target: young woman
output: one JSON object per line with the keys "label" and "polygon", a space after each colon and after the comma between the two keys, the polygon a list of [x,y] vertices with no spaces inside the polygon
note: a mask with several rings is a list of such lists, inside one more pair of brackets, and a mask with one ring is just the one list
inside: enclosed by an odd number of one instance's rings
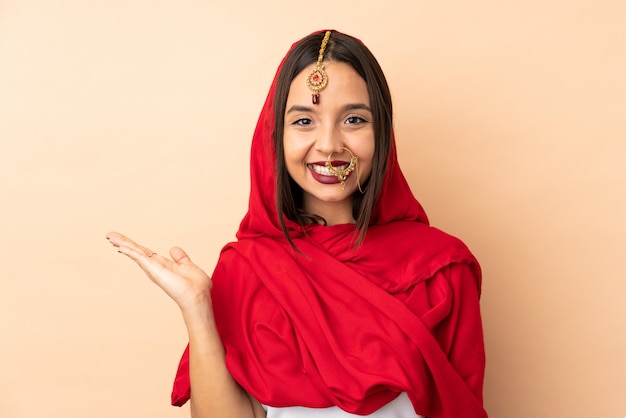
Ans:
{"label": "young woman", "polygon": [[392,103],[386,80],[375,58],[359,40],[335,31],[324,31],[309,35],[294,45],[281,64],[262,110],[252,142],[250,203],[234,243],[225,246],[211,278],[191,262],[183,250],[173,247],[167,259],[115,232],[107,236],[111,243],[132,259],[180,306],[189,335],[189,345],[181,360],[172,395],[173,404],[180,405],[191,398],[192,417],[290,418],[311,417],[479,418],[487,417],[482,405],[484,350],[479,304],[480,268],[464,243],[428,225],[426,215],[411,192],[398,165],[392,128]]}

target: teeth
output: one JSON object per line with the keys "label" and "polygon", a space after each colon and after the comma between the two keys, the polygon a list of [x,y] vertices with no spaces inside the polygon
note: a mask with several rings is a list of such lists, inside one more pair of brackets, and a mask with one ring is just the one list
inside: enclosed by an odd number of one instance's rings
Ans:
{"label": "teeth", "polygon": [[[336,175],[330,171],[326,166],[321,166],[316,164],[312,164],[311,166],[313,170],[314,171],[318,174],[327,176],[331,176]],[[333,167],[337,170],[343,170],[347,168],[349,164],[347,164],[339,166],[335,167]]]}

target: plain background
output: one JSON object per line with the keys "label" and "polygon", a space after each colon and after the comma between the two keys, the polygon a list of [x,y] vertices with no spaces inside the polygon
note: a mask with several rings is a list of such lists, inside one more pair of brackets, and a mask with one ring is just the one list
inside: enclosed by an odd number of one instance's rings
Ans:
{"label": "plain background", "polygon": [[249,145],[255,123],[278,63],[293,42],[316,29],[334,28],[360,37],[377,56],[387,75],[395,101],[396,130],[401,164],[416,195],[425,206],[433,224],[465,240],[479,258],[484,270],[483,311],[488,359],[485,398],[490,417],[626,417],[626,269],[625,265],[626,209],[626,7],[622,0],[436,1],[292,1],[0,0],[0,331],[0,416],[14,418],[51,417],[184,417],[189,411],[168,406],[171,381],[187,337],[177,307],[104,239],[109,230],[119,230],[165,255],[171,245],[180,245],[210,273],[221,247],[232,239],[247,206]]}

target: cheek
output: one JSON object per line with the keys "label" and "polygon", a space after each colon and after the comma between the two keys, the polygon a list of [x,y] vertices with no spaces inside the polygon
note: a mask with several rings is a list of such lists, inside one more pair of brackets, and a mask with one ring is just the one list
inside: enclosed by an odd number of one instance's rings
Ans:
{"label": "cheek", "polygon": [[301,149],[297,146],[297,142],[295,141],[287,135],[284,135],[283,145],[283,149],[284,159],[285,165],[289,174],[293,176],[295,171],[296,170],[303,165],[303,153]]}
{"label": "cheek", "polygon": [[373,165],[373,155],[368,157],[370,158],[361,160],[361,167],[359,168],[360,172],[360,177],[365,177],[365,178],[369,177],[372,171]]}
{"label": "cheek", "polygon": [[373,133],[371,137],[370,135],[367,139],[363,138],[359,143],[359,147],[353,151],[359,156],[359,160],[361,167],[362,173],[360,175],[369,176],[372,170],[375,148]]}
{"label": "cheek", "polygon": [[287,160],[303,160],[309,151],[311,146],[310,141],[307,136],[302,135],[297,133],[288,133],[286,132],[283,137],[283,146],[285,158]]}
{"label": "cheek", "polygon": [[283,149],[284,157],[286,161],[292,159],[294,152],[294,142],[290,136],[285,131],[283,138]]}

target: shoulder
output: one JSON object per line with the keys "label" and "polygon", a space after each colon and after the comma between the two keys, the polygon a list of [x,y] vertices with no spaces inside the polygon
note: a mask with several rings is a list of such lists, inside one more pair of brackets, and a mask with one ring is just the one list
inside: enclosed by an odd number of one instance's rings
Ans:
{"label": "shoulder", "polygon": [[394,249],[411,253],[414,252],[424,252],[436,254],[442,253],[464,257],[474,258],[467,246],[462,240],[439,229],[420,222],[413,222],[403,221],[401,222],[395,222],[383,225],[376,225],[372,226],[368,229],[367,244],[379,247],[385,245],[391,245]]}
{"label": "shoulder", "polygon": [[373,267],[382,285],[391,289],[402,289],[432,278],[439,272],[445,269],[457,270],[469,268],[478,279],[480,275],[480,268],[478,262],[466,244],[460,239],[441,230],[420,222],[395,222],[390,224],[372,226],[368,230],[366,239],[358,253],[358,261]]}
{"label": "shoulder", "polygon": [[222,249],[213,275],[241,276],[245,279],[251,279],[251,277],[261,272],[271,270],[278,271],[291,267],[293,250],[287,245],[277,240],[270,237],[257,237],[253,239],[245,239],[229,243]]}

